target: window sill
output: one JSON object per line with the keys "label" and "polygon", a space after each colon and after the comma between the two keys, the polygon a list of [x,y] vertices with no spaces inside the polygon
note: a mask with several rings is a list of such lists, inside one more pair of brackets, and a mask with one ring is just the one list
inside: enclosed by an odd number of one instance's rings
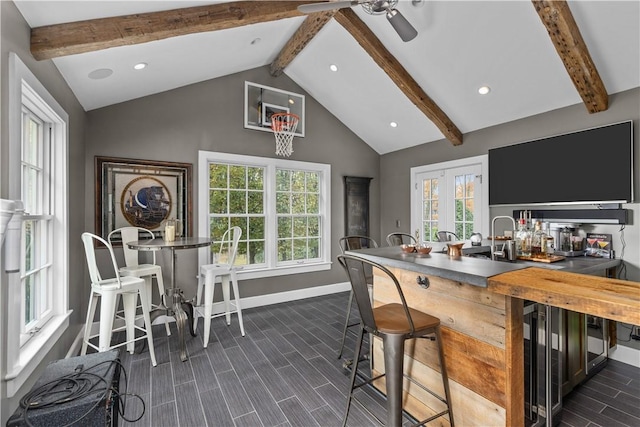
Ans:
{"label": "window sill", "polygon": [[319,262],[319,263],[295,265],[288,265],[286,266],[268,269],[249,269],[247,270],[237,269],[238,279],[253,279],[279,276],[295,274],[306,273],[329,270],[332,264],[331,262]]}
{"label": "window sill", "polygon": [[12,366],[9,366],[5,379],[7,386],[7,397],[11,397],[15,395],[32,374],[52,348],[58,341],[69,325],[69,320],[72,310],[69,310],[67,313],[55,316],[51,319],[46,324],[37,335],[32,338],[21,348],[18,358]]}

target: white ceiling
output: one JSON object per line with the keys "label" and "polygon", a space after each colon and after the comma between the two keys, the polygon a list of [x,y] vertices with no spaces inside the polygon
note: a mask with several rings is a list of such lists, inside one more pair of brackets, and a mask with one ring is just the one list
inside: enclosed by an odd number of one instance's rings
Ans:
{"label": "white ceiling", "polygon": [[[409,0],[401,0],[398,8],[419,32],[418,37],[407,43],[402,42],[384,17],[366,15],[358,5],[353,9],[423,89],[464,133],[582,102],[559,58],[531,1],[426,1],[418,8]],[[300,17],[215,32],[203,33],[59,58],[53,60],[82,105],[87,111],[202,81],[270,64],[304,19]],[[332,19],[287,68],[285,73],[377,152],[383,154],[443,138],[442,134],[402,93],[339,23]],[[611,94],[640,86],[640,0],[626,1],[570,1],[571,10],[607,90]],[[17,6],[31,27],[106,17],[218,3],[222,1],[86,1],[16,1]],[[87,77],[93,70],[111,68],[114,73],[106,79],[94,80]],[[492,87],[489,95],[479,96],[477,88],[484,85]],[[136,71],[131,67],[140,61],[150,64],[144,71]],[[329,71],[329,64],[337,64],[339,72]],[[391,120],[399,124],[395,129],[389,126]],[[256,38],[262,39],[259,43],[250,44]]]}

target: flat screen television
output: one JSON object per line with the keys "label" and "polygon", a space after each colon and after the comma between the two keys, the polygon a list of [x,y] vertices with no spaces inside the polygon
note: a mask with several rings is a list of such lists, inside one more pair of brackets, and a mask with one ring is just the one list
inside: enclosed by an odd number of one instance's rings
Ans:
{"label": "flat screen television", "polygon": [[501,205],[592,203],[627,203],[633,201],[633,137],[632,120],[550,137],[489,150],[489,204],[493,206]]}

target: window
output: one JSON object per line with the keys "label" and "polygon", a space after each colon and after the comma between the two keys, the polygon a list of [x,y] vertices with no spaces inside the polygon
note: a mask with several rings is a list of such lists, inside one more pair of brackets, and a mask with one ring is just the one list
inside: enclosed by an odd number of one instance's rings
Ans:
{"label": "window", "polygon": [[7,338],[7,368],[4,378],[7,382],[7,396],[12,397],[58,340],[68,325],[68,209],[67,205],[68,171],[68,142],[67,131],[68,115],[15,54],[11,52],[9,68],[9,132],[10,136],[9,159],[9,199],[22,200],[24,207],[21,237],[20,241],[5,241],[4,251],[20,251],[19,271],[6,274],[8,299],[19,303],[4,304],[9,314],[5,334]]}
{"label": "window", "polygon": [[[253,278],[330,269],[330,165],[201,151],[199,157],[199,234],[212,236],[215,242],[213,251],[227,229],[238,225],[242,230],[236,261],[242,278]],[[206,248],[200,253],[200,264],[208,263],[209,255]]]}
{"label": "window", "polygon": [[411,201],[412,209],[411,228],[419,230],[422,241],[438,241],[437,231],[447,231],[454,232],[460,240],[468,240],[472,233],[478,231],[486,235],[488,227],[487,180],[482,178],[487,176],[487,156],[480,156],[471,158],[419,167],[411,168],[412,186]]}

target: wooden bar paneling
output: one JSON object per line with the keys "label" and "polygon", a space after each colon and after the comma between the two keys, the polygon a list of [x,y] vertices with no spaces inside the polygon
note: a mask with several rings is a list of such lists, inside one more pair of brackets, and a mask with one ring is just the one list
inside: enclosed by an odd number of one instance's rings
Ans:
{"label": "wooden bar paneling", "polygon": [[533,301],[569,310],[632,324],[640,324],[640,283],[628,281],[582,274],[564,272],[534,267],[496,275],[488,279],[488,290],[500,294]]}
{"label": "wooden bar paneling", "polygon": [[[456,425],[522,425],[524,421],[523,344],[522,302],[490,291],[484,288],[437,277],[427,276],[431,285],[426,289],[416,284],[416,272],[399,269],[391,269],[400,282],[407,302],[411,307],[440,318],[443,343],[452,395],[452,404]],[[435,342],[423,339],[407,341],[405,352],[405,373],[438,393],[442,393],[442,380]],[[421,389],[407,382],[405,386],[405,408],[419,419],[439,410],[440,402]],[[374,305],[397,302],[397,295],[394,284],[385,276],[375,276],[374,283]],[[381,344],[376,339],[374,345],[373,364],[375,370],[384,371]]]}

